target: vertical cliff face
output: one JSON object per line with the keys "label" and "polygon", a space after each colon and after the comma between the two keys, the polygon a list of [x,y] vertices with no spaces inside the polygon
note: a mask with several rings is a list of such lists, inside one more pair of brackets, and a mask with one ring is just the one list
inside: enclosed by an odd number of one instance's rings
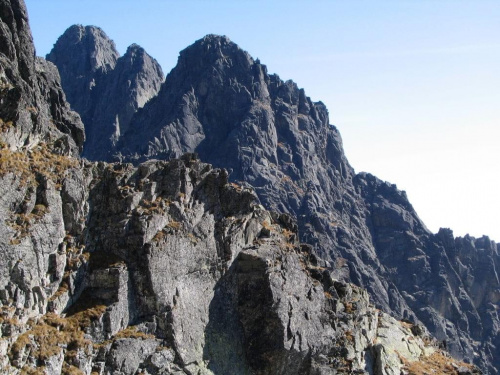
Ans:
{"label": "vertical cliff face", "polygon": [[[1,373],[86,374],[179,374],[194,373],[215,374],[386,373],[425,364],[435,357],[443,359],[445,354],[429,343],[425,331],[418,327],[398,322],[373,308],[366,291],[335,279],[313,253],[311,247],[297,243],[297,226],[288,215],[267,212],[259,203],[254,191],[228,182],[228,172],[198,161],[192,154],[170,162],[150,161],[139,165],[92,163],[72,157],[82,143],[82,126],[78,116],[70,111],[60,88],[57,72],[51,63],[32,59],[34,87],[19,79],[22,70],[1,54],[1,68],[11,76],[5,100],[14,121],[1,132],[0,171],[0,367]],[[23,118],[25,100],[38,100],[31,113],[43,113],[45,117],[31,117],[31,124]],[[10,145],[12,134],[33,142]],[[470,366],[453,362],[465,374],[476,370]],[[23,5],[15,2],[4,4],[8,11]],[[127,55],[141,54],[134,46]],[[66,125],[66,135],[55,124]]]}
{"label": "vertical cliff face", "polygon": [[34,49],[25,6],[23,2],[3,0],[0,4],[1,21],[0,26],[0,122],[3,142],[8,149],[15,150],[24,146],[33,147],[42,142],[56,143],[60,153],[77,155],[83,146],[84,136],[83,127],[77,114],[71,111],[65,100],[65,96],[61,86],[58,72],[53,65],[41,59],[36,58]]}
{"label": "vertical cliff face", "polygon": [[[182,52],[178,64],[156,97],[141,110],[131,114],[150,97],[139,90],[141,79],[136,70],[155,65],[139,46],[131,46],[124,57],[115,58],[109,41],[96,43],[103,34],[94,29],[71,28],[83,56],[93,56],[78,89],[89,91],[80,103],[85,108],[98,94],[109,95],[123,89],[120,82],[137,82],[137,91],[122,93],[138,106],[101,107],[129,120],[128,131],[120,120],[117,148],[110,142],[108,152],[120,152],[123,159],[138,161],[153,157],[173,157],[193,150],[218,166],[225,164],[233,170],[214,169],[191,153],[170,161],[146,161],[141,164],[90,162],[75,158],[83,143],[83,125],[65,100],[54,65],[35,57],[24,4],[17,0],[0,0],[0,61],[2,130],[0,134],[0,370],[6,373],[162,374],[202,373],[207,374],[392,374],[421,371],[458,374],[479,373],[474,367],[449,359],[418,322],[418,318],[460,355],[476,350],[485,369],[495,372],[498,290],[495,283],[498,248],[489,239],[456,239],[445,229],[434,237],[423,226],[403,193],[369,175],[355,175],[344,157],[339,132],[329,124],[325,106],[311,101],[296,85],[267,74],[266,69],[225,37],[208,36]],[[394,314],[414,320],[414,324],[397,321],[372,306],[366,291],[345,281],[349,279],[368,287],[376,303]],[[281,213],[268,212],[261,203]],[[401,266],[407,277],[395,271]]]}
{"label": "vertical cliff face", "polygon": [[[491,328],[498,324],[494,298],[477,302],[477,290],[470,287],[471,278],[484,280],[482,262],[498,258],[496,245],[492,243],[489,257],[471,257],[466,273],[442,235],[432,235],[421,221],[404,194],[395,187],[367,174],[355,175],[344,154],[338,129],[329,124],[328,112],[322,103],[314,103],[292,81],[282,82],[277,75],[269,75],[265,67],[225,37],[209,35],[182,51],[177,65],[168,76],[158,95],[133,118],[130,132],[123,137],[118,146],[122,158],[136,162],[150,158],[166,158],[177,157],[185,152],[197,152],[202,160],[230,169],[232,181],[254,187],[263,205],[273,210],[288,213],[297,218],[301,240],[312,245],[326,267],[335,270],[336,277],[351,281],[368,289],[377,306],[402,318],[424,323],[456,355],[477,361],[494,373],[497,329],[483,330],[483,321]],[[498,281],[494,267],[486,278],[496,291]]]}
{"label": "vertical cliff face", "polygon": [[138,45],[131,45],[121,58],[113,42],[99,27],[75,25],[66,30],[56,43],[52,51],[47,55],[47,59],[55,64],[60,72],[63,86],[72,108],[79,112],[86,127],[87,139],[83,155],[92,160],[109,160],[116,143],[128,128],[132,115],[157,93],[164,78],[160,65]]}
{"label": "vertical cliff face", "polygon": [[368,210],[367,225],[371,233],[378,258],[386,268],[386,280],[401,292],[407,304],[417,316],[438,339],[445,341],[449,350],[457,355],[461,355],[474,360],[491,373],[497,373],[498,361],[498,292],[500,286],[497,271],[499,256],[499,246],[486,237],[477,239],[467,236],[463,238],[454,238],[451,229],[442,229],[435,235],[429,233],[419,220],[404,193],[397,190],[395,186],[381,181],[369,174],[358,174],[354,181],[357,189],[366,203]]}

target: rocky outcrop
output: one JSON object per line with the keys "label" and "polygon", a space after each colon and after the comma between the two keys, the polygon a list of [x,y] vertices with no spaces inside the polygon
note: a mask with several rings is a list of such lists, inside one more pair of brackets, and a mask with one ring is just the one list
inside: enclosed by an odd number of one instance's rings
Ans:
{"label": "rocky outcrop", "polygon": [[36,58],[34,49],[25,6],[22,1],[8,0],[1,0],[0,6],[0,126],[2,146],[14,150],[24,147],[34,147],[41,142],[48,143],[53,143],[60,153],[76,155],[81,151],[84,140],[84,133],[82,125],[77,114],[71,111],[65,100],[65,96],[60,83],[59,75],[55,67],[42,59]]}
{"label": "rocky outcrop", "polygon": [[165,77],[158,63],[139,46],[134,44],[130,46],[124,56],[119,56],[114,44],[99,27],[75,25],[67,29],[58,40],[51,52],[47,55],[47,59],[55,64],[60,72],[64,89],[71,105],[81,116],[86,130],[87,138],[83,155],[90,160],[106,160],[110,158],[116,143],[128,129],[132,115],[157,93]]}
{"label": "rocky outcrop", "polygon": [[[230,180],[245,186],[253,186],[265,208],[288,213],[297,219],[300,239],[313,246],[323,266],[334,270],[339,263],[348,265],[335,270],[338,278],[355,283],[367,289],[378,307],[398,317],[425,324],[436,336],[445,341],[454,355],[473,360],[495,373],[497,364],[492,353],[497,351],[496,338],[498,330],[491,330],[478,341],[477,330],[482,319],[494,322],[488,325],[496,327],[498,320],[490,301],[475,305],[477,292],[467,287],[467,276],[446,249],[441,238],[430,233],[414,211],[404,192],[367,174],[356,175],[345,158],[339,131],[329,123],[327,110],[321,102],[315,104],[292,81],[282,82],[277,75],[269,75],[265,67],[225,37],[209,35],[181,52],[178,63],[168,76],[158,95],[133,117],[131,131],[124,135],[118,146],[122,159],[135,162],[152,158],[172,158],[187,152],[197,152],[202,160],[230,170]],[[481,261],[468,261],[468,272],[481,272]],[[496,290],[498,282],[494,269],[489,275],[488,281]],[[490,258],[497,258],[496,245],[491,244]]]}
{"label": "rocky outcrop", "polygon": [[[216,374],[294,374],[311,373],[334,374],[395,374],[406,368],[423,365],[435,355],[448,366],[454,365],[472,374],[475,369],[445,356],[431,341],[422,328],[394,320],[371,305],[366,291],[335,279],[331,270],[322,267],[310,246],[297,244],[296,226],[287,215],[273,214],[263,209],[252,190],[229,183],[227,174],[187,155],[180,159],[167,162],[150,161],[135,167],[129,164],[86,163],[67,168],[62,188],[56,188],[49,175],[37,192],[45,204],[38,204],[27,214],[10,213],[25,221],[6,221],[2,226],[8,243],[2,243],[2,252],[10,257],[2,266],[1,294],[2,372],[15,374],[37,370],[46,374],[72,373],[125,374],[193,373]],[[14,224],[23,223],[22,233],[18,235]],[[19,189],[21,181],[14,180],[12,185]],[[22,197],[9,197],[15,203]],[[73,205],[80,200],[85,205]]]}
{"label": "rocky outcrop", "polygon": [[378,258],[387,269],[386,277],[392,287],[400,291],[406,303],[437,339],[443,340],[449,350],[455,355],[473,359],[491,373],[496,373],[498,353],[498,326],[499,322],[497,313],[499,281],[496,269],[498,265],[498,246],[486,237],[475,239],[468,236],[464,238],[454,238],[451,229],[442,229],[435,235],[431,234],[421,222],[403,192],[397,190],[395,186],[381,181],[369,174],[358,174],[355,179],[355,185],[366,203],[370,215],[366,221],[373,239]]}
{"label": "rocky outcrop", "polygon": [[[197,150],[218,162],[231,162],[219,149],[235,141],[241,154],[231,173],[200,161],[193,153],[168,161],[149,160],[141,164],[90,162],[75,158],[84,139],[80,118],[68,109],[53,64],[35,58],[23,2],[0,0],[2,20],[1,68],[7,85],[2,92],[2,109],[12,120],[1,133],[0,170],[0,367],[2,373],[193,374],[349,374],[354,373],[379,374],[425,371],[457,374],[478,373],[475,368],[447,357],[420,324],[397,321],[372,306],[366,291],[345,281],[349,277],[383,292],[390,282],[396,292],[373,296],[379,305],[390,306],[401,282],[376,256],[386,250],[378,241],[377,233],[404,225],[394,218],[402,215],[420,241],[428,231],[416,232],[421,224],[402,194],[367,176],[354,176],[343,155],[338,131],[329,125],[325,107],[311,101],[290,82],[283,83],[225,38],[208,37],[180,56],[196,57],[199,51],[211,52],[197,63],[185,65],[212,86],[194,86],[182,100],[193,107],[182,107],[178,128],[188,130],[167,149],[159,140],[147,147],[147,156],[178,156],[187,147],[183,139],[208,142]],[[496,304],[495,287],[485,287],[496,268],[485,264],[497,254],[488,240],[453,240],[445,230],[432,238],[436,246],[430,250],[456,255],[449,265],[460,268],[459,278],[467,278],[466,294],[485,290],[473,300],[479,315],[486,304]],[[207,120],[214,131],[191,135],[191,127],[213,117],[232,135],[226,143],[212,120]],[[438,306],[437,292],[428,304],[437,311],[436,328],[446,319],[454,324]],[[141,148],[130,143],[126,157],[133,161],[146,157]],[[225,74],[232,69],[250,68],[256,75],[250,79]],[[108,55],[98,48],[93,55],[97,61],[113,61]],[[492,310],[485,310],[492,317],[488,324],[482,322],[485,336],[495,322]],[[160,112],[159,100],[169,89],[169,81],[151,107]],[[476,262],[484,262],[484,279],[475,274]],[[134,45],[126,55],[142,58],[140,50]],[[240,114],[243,128],[226,117]],[[132,116],[145,122],[146,109]],[[204,67],[205,63],[215,64],[215,76]],[[232,90],[242,95],[222,101]],[[200,99],[220,100],[217,106]],[[327,187],[332,189],[323,199],[321,195]],[[353,259],[338,258],[339,251]],[[472,248],[477,250],[475,257],[468,257]],[[300,237],[313,244],[299,244]],[[92,81],[82,81],[90,90]],[[261,202],[276,210],[265,210]],[[26,102],[36,106],[26,110]]]}

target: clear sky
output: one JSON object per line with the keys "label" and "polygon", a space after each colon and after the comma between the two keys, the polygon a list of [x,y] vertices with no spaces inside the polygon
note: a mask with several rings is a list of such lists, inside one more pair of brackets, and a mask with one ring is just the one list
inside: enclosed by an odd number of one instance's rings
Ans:
{"label": "clear sky", "polygon": [[100,26],[116,44],[122,55],[129,44],[138,43],[159,61],[166,74],[175,66],[179,51],[209,33],[226,35],[283,79],[293,79],[315,101],[323,101],[330,110],[330,122],[340,129],[348,159],[357,172],[367,171],[407,192],[411,202],[430,230],[435,232],[441,227],[452,228],[456,235],[488,236],[500,242],[500,1],[474,0],[397,0],[288,1],[146,0],[26,0],[38,56],[44,56],[67,27],[75,23]]}

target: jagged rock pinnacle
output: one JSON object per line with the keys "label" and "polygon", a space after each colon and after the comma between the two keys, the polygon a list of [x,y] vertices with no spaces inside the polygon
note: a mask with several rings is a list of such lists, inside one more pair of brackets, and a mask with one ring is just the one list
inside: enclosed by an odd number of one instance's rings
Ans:
{"label": "jagged rock pinnacle", "polygon": [[131,45],[124,56],[120,57],[112,40],[99,28],[92,26],[73,25],[58,40],[53,49],[46,57],[60,69],[64,89],[67,93],[69,102],[81,115],[86,128],[87,138],[83,156],[93,160],[109,159],[115,145],[123,133],[127,131],[133,114],[157,93],[164,78],[161,68],[157,62],[145,52],[143,48],[136,44]]}

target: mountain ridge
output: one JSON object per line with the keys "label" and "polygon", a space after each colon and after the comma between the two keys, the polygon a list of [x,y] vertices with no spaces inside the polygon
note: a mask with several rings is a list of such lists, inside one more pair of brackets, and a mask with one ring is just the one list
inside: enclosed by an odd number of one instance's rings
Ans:
{"label": "mountain ridge", "polygon": [[[485,254],[495,260],[494,243],[470,238],[458,243],[444,231],[439,238],[447,247],[419,249],[427,235],[403,194],[394,187],[367,175],[354,175],[342,151],[339,132],[329,125],[325,106],[310,101],[294,84],[266,74],[264,67],[240,52],[239,59],[216,52],[217,75],[205,75],[200,82],[211,86],[196,85],[193,90],[175,90],[176,81],[164,83],[168,98],[184,105],[163,118],[167,124],[174,122],[190,126],[222,123],[234,132],[230,140],[239,141],[233,172],[211,166],[185,150],[201,139],[194,137],[191,144],[178,137],[182,157],[168,161],[149,160],[140,164],[93,162],[75,158],[83,143],[83,127],[78,116],[69,109],[53,65],[33,57],[20,61],[8,42],[0,52],[0,66],[5,74],[2,101],[12,121],[0,134],[1,138],[0,285],[1,368],[10,373],[139,373],[259,373],[353,373],[384,374],[425,369],[456,374],[478,373],[477,368],[449,359],[418,322],[398,322],[372,306],[366,291],[344,281],[350,277],[377,289],[368,282],[372,265],[384,267],[376,257],[402,243],[421,257],[414,260],[440,271],[448,250],[459,256],[461,277],[470,281],[469,287],[484,292],[471,303],[480,307],[496,298],[487,288],[496,266],[482,268],[482,280],[473,271]],[[0,40],[10,41],[20,51],[34,51],[23,0],[0,0]],[[224,145],[225,134],[207,133],[209,141],[202,151],[219,163],[229,158],[211,148]],[[159,100],[151,100],[132,117],[147,122],[148,107],[161,106]],[[374,277],[374,281],[402,283],[387,272]],[[389,304],[391,295],[382,286],[376,300]],[[226,40],[218,39],[220,52],[234,47]],[[234,113],[240,114],[241,124],[230,120]],[[325,251],[328,240],[337,247],[330,252]],[[210,98],[202,103],[197,90]],[[446,288],[434,297],[447,297]],[[233,175],[243,178],[239,183],[230,180]],[[374,247],[372,241],[390,239]],[[306,222],[293,213],[308,215]],[[324,199],[323,187],[332,188]],[[261,203],[278,210],[268,212]],[[299,244],[299,236],[312,244]],[[436,262],[431,250],[442,256]],[[219,95],[232,94],[225,102]],[[82,85],[85,91],[98,86]],[[463,301],[470,301],[464,289]],[[444,328],[438,318],[436,328]]]}
{"label": "mountain ridge", "polygon": [[[297,218],[300,240],[313,246],[323,266],[331,268],[340,259],[346,259],[349,266],[336,276],[368,289],[376,305],[400,318],[421,322],[440,340],[445,340],[450,351],[457,356],[480,361],[485,368],[496,357],[489,349],[498,332],[484,330],[481,321],[499,320],[487,298],[477,305],[472,302],[474,286],[475,268],[470,262],[468,268],[450,258],[443,237],[432,235],[421,221],[404,194],[398,191],[395,185],[385,183],[368,174],[356,174],[344,156],[340,132],[329,123],[327,109],[321,102],[313,103],[293,81],[282,82],[277,75],[269,75],[265,66],[253,60],[251,56],[226,37],[212,34],[200,39],[180,53],[177,66],[170,72],[157,95],[132,117],[130,129],[117,144],[118,159],[135,163],[152,158],[169,159],[187,152],[196,152],[203,161],[231,170],[230,179],[236,183],[254,188],[262,204],[273,211],[286,212]],[[491,285],[486,289],[494,291],[499,284],[495,266],[488,274]],[[478,358],[473,354],[482,350],[484,354]],[[402,277],[396,269],[406,270]],[[482,253],[472,245],[475,252]],[[451,307],[442,308],[443,303]]]}
{"label": "mountain ridge", "polygon": [[[350,267],[338,276],[367,288],[378,306],[402,318],[424,323],[439,339],[445,340],[452,354],[478,360],[476,352],[484,350],[484,366],[496,357],[486,343],[496,341],[498,331],[483,329],[481,322],[497,321],[495,310],[487,298],[478,304],[473,303],[476,287],[471,279],[481,279],[470,262],[468,268],[452,259],[454,253],[446,248],[443,236],[431,234],[422,222],[405,196],[393,185],[387,184],[368,174],[355,174],[343,152],[339,131],[329,123],[327,109],[321,102],[314,103],[292,81],[282,82],[277,75],[267,75],[267,69],[226,37],[208,35],[181,52],[177,66],[171,71],[157,96],[134,115],[129,133],[125,134],[118,145],[121,160],[138,161],[150,158],[175,158],[186,152],[197,152],[204,161],[229,169],[233,182],[254,187],[263,205],[271,210],[288,213],[297,218],[301,240],[314,246],[325,266],[330,267],[339,259],[347,259]],[[491,286],[484,287],[493,292],[499,285],[495,267],[488,273]],[[403,275],[412,275],[410,281],[394,273],[396,269],[407,270]],[[498,257],[498,248],[493,242],[494,256]],[[483,342],[483,350],[476,345],[478,341]],[[481,253],[473,244],[471,250]],[[443,302],[451,307],[442,308]],[[434,285],[442,285],[437,291]]]}

